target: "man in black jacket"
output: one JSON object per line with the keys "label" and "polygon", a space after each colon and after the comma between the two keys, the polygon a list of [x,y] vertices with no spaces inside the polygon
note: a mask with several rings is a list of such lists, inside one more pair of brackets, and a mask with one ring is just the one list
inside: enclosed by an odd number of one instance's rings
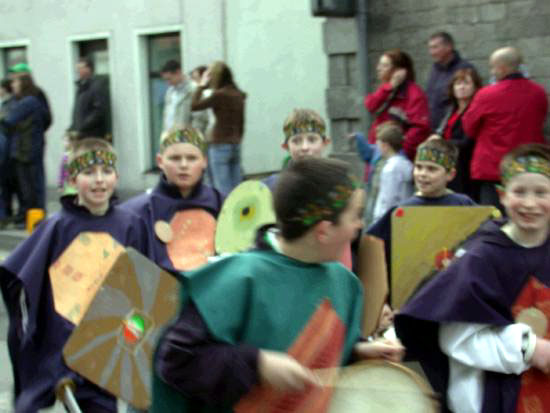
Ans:
{"label": "man in black jacket", "polygon": [[68,131],[72,139],[78,139],[84,137],[93,137],[106,138],[110,140],[110,106],[109,91],[107,83],[104,79],[94,75],[94,66],[93,62],[90,58],[84,57],[79,59],[76,68],[78,72],[79,79],[76,83],[77,89],[73,110],[72,123]]}

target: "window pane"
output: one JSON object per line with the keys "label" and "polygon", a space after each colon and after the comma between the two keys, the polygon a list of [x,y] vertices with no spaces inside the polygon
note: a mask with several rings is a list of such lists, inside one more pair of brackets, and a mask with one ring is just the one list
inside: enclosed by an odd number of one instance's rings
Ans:
{"label": "window pane", "polygon": [[26,51],[26,47],[12,47],[10,48],[4,48],[3,50],[4,62],[4,66],[7,70],[12,66],[19,63],[27,63]]}
{"label": "window pane", "polygon": [[161,77],[160,72],[163,65],[169,60],[174,60],[181,61],[180,44],[180,37],[179,33],[165,33],[167,34],[154,35],[148,36],[148,66],[149,92],[150,100],[149,104],[151,141],[151,145],[152,151],[151,156],[151,160],[153,167],[155,164],[155,156],[159,149],[160,143],[159,143],[162,130],[163,109],[164,103],[164,96],[168,87],[165,82]]}

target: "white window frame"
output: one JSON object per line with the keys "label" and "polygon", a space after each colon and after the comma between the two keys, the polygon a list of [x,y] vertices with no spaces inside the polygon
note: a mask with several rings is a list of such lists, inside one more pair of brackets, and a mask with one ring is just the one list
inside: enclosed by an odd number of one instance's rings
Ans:
{"label": "white window frame", "polygon": [[112,32],[97,32],[95,33],[83,34],[68,36],[67,39],[68,71],[69,75],[67,77],[69,84],[67,89],[69,94],[68,98],[69,106],[71,111],[69,123],[72,122],[72,110],[76,93],[76,85],[77,77],[75,69],[79,59],[79,48],[78,43],[83,42],[97,40],[106,40],[109,62],[109,89],[111,101],[111,124],[114,148],[116,148],[120,139],[117,139],[119,128],[116,113],[113,109],[113,91],[118,90],[115,86],[114,65],[112,36]]}
{"label": "white window frame", "polygon": [[28,64],[32,69],[31,55],[30,51],[31,47],[30,48],[31,43],[29,39],[18,39],[20,40],[0,41],[0,54],[3,56],[0,59],[0,78],[3,78],[7,76],[7,72],[8,68],[4,67],[3,50],[7,48],[22,47],[26,47],[26,56]]}
{"label": "white window frame", "polygon": [[[184,41],[183,24],[178,24],[151,28],[138,29],[134,30],[134,48],[135,74],[135,83],[137,86],[137,131],[139,138],[142,143],[142,149],[140,159],[141,171],[144,173],[153,167],[150,160],[152,156],[152,144],[151,127],[149,106],[150,98],[149,87],[148,54],[148,36],[161,34],[178,32],[180,37],[180,54],[184,59]],[[184,70],[182,64],[182,71]]]}

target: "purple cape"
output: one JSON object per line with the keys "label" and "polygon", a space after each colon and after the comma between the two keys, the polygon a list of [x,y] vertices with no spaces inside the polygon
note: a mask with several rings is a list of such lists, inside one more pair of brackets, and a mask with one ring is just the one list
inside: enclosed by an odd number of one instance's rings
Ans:
{"label": "purple cape", "polygon": [[[0,284],[10,318],[8,345],[15,382],[15,412],[30,413],[53,404],[55,399],[54,390],[59,379],[70,376],[78,386],[75,394],[79,402],[92,402],[110,411],[116,411],[116,399],[69,369],[65,364],[62,357],[63,347],[75,326],[57,314],[54,308],[53,297],[48,271],[49,266],[59,257],[78,234],[84,231],[107,232],[122,245],[132,247],[143,253],[147,251],[147,232],[143,220],[136,215],[123,210],[117,206],[111,205],[104,216],[93,216],[86,208],[75,205],[75,196],[62,197],[62,210],[39,225],[29,238],[22,242],[4,262],[0,268]],[[20,310],[19,301],[20,292],[23,287],[25,293],[28,315],[27,327],[24,333],[21,328],[22,315]]]}
{"label": "purple cape", "polygon": [[123,203],[121,207],[133,212],[143,218],[147,226],[150,245],[150,253],[148,257],[161,267],[169,271],[179,273],[174,267],[167,253],[166,245],[155,236],[154,225],[159,220],[170,222],[173,216],[179,211],[187,209],[198,208],[203,209],[211,214],[216,218],[220,212],[223,201],[223,196],[216,190],[202,183],[198,183],[188,198],[183,198],[176,186],[168,183],[163,174],[158,183],[151,193],[145,193],[137,196]]}
{"label": "purple cape", "polygon": [[[534,276],[545,285],[550,286],[550,239],[540,246],[533,248],[525,248],[518,245],[502,232],[500,228],[503,222],[488,221],[479,231],[466,247],[467,252],[425,285],[401,310],[396,316],[395,323],[397,334],[407,349],[407,357],[420,361],[434,389],[442,395],[442,402],[446,399],[449,372],[447,356],[440,351],[438,343],[439,323],[458,322],[489,324],[495,326],[505,326],[515,322],[511,312],[512,307],[530,276]],[[520,376],[486,371],[483,405],[483,412],[515,412],[520,384]]]}

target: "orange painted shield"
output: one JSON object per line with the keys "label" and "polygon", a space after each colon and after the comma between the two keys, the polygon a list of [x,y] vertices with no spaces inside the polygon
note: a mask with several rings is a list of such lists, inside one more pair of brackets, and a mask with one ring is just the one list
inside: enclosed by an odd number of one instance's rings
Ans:
{"label": "orange painted shield", "polygon": [[214,245],[216,226],[216,219],[209,213],[202,209],[188,209],[176,213],[171,220],[170,224],[173,234],[172,240],[166,244],[168,256],[174,268],[182,271],[195,269],[206,263],[208,257],[214,255],[215,251]]}

